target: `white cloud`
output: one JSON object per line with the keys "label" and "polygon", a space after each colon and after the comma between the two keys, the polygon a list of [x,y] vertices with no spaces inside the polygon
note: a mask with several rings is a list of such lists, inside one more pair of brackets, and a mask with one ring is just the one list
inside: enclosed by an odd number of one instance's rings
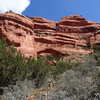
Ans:
{"label": "white cloud", "polygon": [[29,5],[31,1],[32,0],[0,0],[0,13],[3,13],[7,11],[12,10],[14,12],[21,14]]}

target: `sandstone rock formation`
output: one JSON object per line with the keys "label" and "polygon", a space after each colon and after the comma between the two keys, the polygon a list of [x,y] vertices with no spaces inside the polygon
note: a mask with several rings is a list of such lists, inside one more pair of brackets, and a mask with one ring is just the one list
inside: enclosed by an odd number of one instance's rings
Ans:
{"label": "sandstone rock formation", "polygon": [[96,44],[99,44],[100,42],[100,24],[94,22],[88,21],[84,18],[83,17],[78,15],[70,16],[66,16],[59,21],[60,22],[51,21],[45,18],[37,17],[27,17],[17,14],[13,12],[8,12],[4,14],[0,14],[0,37],[4,37],[9,45],[14,45],[16,49],[20,52],[26,57],[32,57],[37,58],[38,56],[57,55],[57,56],[61,55],[80,54],[88,54],[93,52],[93,50],[89,47],[91,47]]}

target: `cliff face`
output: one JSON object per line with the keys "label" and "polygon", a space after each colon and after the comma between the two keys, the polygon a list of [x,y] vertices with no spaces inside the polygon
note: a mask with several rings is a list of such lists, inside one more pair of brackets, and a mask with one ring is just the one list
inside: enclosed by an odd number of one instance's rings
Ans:
{"label": "cliff face", "polygon": [[11,12],[8,12],[4,14],[0,14],[0,37],[4,37],[9,45],[14,45],[17,49],[20,52],[26,57],[32,57],[36,58],[38,56],[57,55],[61,55],[80,54],[88,54],[93,52],[91,48],[90,50],[88,47],[92,47],[93,45],[98,44],[100,43],[100,24],[98,23],[88,21],[84,18],[78,15],[72,16],[66,16],[63,18],[58,22],[51,21],[44,18],[39,17],[35,17],[31,18],[27,17]]}

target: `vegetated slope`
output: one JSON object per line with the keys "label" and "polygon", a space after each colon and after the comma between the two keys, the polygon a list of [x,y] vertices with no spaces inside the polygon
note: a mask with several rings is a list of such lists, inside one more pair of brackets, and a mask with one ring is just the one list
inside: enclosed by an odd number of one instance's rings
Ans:
{"label": "vegetated slope", "polygon": [[99,100],[100,98],[100,85],[99,87],[100,78],[99,73],[100,75],[100,70],[98,70],[96,66],[96,61],[92,57],[94,56],[89,57],[89,56],[85,58],[86,61],[82,64],[75,68],[68,70],[61,75],[59,80],[58,81],[57,88],[54,89],[50,94],[50,99],[48,100]]}
{"label": "vegetated slope", "polygon": [[[90,55],[85,56],[82,58],[82,62],[73,61],[69,60],[63,61],[63,59],[62,57],[50,56],[38,58],[37,60],[33,59],[28,59],[24,58],[21,54],[17,53],[17,52],[14,47],[10,46],[9,46],[1,40],[0,43],[0,85],[1,97],[0,95],[1,100],[17,100],[15,99],[22,100],[27,100],[26,97],[29,96],[29,97],[33,95],[32,92],[34,90],[38,89],[42,87],[42,88],[46,89],[49,81],[51,81],[51,80],[55,82],[55,87],[49,91],[48,96],[48,100],[67,100],[65,99],[74,100],[89,100],[87,99],[94,100],[99,100],[100,98],[100,84],[99,86],[100,80],[100,67],[98,66],[100,62],[99,63],[99,58],[100,57],[96,56],[97,51],[94,56],[94,54],[89,56]],[[36,96],[38,98],[35,100],[41,100],[40,96],[42,96],[42,94],[40,94]],[[96,51],[96,46],[95,49]]]}

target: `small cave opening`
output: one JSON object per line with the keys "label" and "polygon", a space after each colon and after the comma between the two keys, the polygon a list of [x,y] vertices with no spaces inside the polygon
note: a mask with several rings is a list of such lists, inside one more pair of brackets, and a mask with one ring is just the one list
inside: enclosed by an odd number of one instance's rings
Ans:
{"label": "small cave opening", "polygon": [[56,50],[50,49],[47,49],[43,50],[37,53],[40,55],[43,54],[49,54],[53,56],[64,56],[64,54]]}
{"label": "small cave opening", "polygon": [[22,33],[16,33],[16,36],[23,36]]}

